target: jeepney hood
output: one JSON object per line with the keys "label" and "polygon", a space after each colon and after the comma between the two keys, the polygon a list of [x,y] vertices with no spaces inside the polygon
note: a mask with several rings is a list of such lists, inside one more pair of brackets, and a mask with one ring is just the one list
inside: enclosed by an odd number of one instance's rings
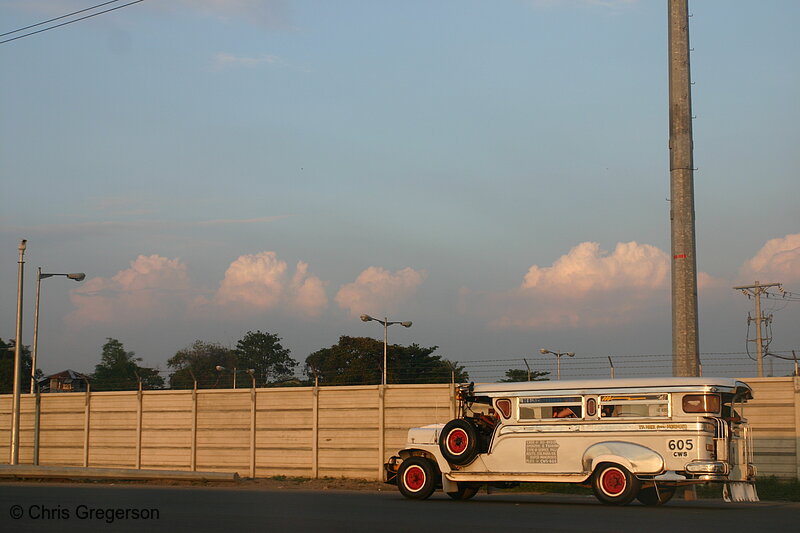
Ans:
{"label": "jeepney hood", "polygon": [[408,444],[437,444],[440,433],[445,424],[431,424],[424,426],[409,429],[407,440]]}

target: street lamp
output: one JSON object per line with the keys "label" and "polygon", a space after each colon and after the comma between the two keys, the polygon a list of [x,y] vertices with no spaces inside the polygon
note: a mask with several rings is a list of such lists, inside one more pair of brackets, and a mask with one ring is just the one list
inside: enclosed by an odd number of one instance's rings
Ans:
{"label": "street lamp", "polygon": [[23,239],[19,243],[17,307],[16,322],[15,350],[13,376],[12,425],[11,445],[10,454],[10,465],[17,465],[19,458],[19,439],[20,417],[20,382],[22,339],[23,286],[24,270],[24,256],[27,240]]}
{"label": "street lamp", "polygon": [[368,315],[364,314],[359,317],[364,322],[375,321],[384,325],[384,351],[383,366],[382,383],[385,387],[387,383],[387,350],[388,326],[398,324],[406,328],[410,328],[412,325],[412,321],[405,321],[401,322],[397,321],[390,322],[385,316],[383,320],[374,318]]}
{"label": "street lamp", "polygon": [[[255,374],[255,369],[237,369],[235,366],[232,370],[233,380],[233,388],[236,389],[236,377],[237,373],[242,372],[249,374],[251,376],[253,389],[256,385]],[[220,365],[218,365],[214,368],[220,373],[229,369]]]}
{"label": "street lamp", "polygon": [[539,350],[541,354],[552,354],[556,356],[557,360],[557,379],[560,380],[560,360],[561,356],[565,355],[571,357],[575,356],[575,352],[563,352],[551,351],[543,348]]}
{"label": "street lamp", "polygon": [[86,277],[85,273],[71,273],[67,274],[53,273],[42,273],[40,266],[37,270],[37,279],[33,338],[31,373],[31,384],[30,393],[34,394],[36,382],[35,377],[38,348],[38,330],[39,314],[40,292],[41,280],[47,278],[57,276],[63,276],[78,282],[83,281]]}

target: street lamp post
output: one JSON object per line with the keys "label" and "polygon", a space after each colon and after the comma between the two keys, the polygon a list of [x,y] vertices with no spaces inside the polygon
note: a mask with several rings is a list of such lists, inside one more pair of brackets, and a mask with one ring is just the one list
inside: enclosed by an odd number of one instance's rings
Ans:
{"label": "street lamp post", "polygon": [[565,355],[571,357],[575,356],[575,352],[561,352],[553,351],[542,348],[540,351],[541,354],[552,354],[556,356],[557,362],[557,380],[560,380],[560,360],[561,356]]}
{"label": "street lamp post", "polygon": [[41,280],[47,278],[57,276],[63,276],[78,282],[83,281],[86,277],[85,273],[72,273],[68,274],[52,273],[42,273],[41,267],[38,267],[37,272],[36,297],[35,300],[34,325],[33,335],[32,352],[31,377],[30,393],[34,394],[36,382],[35,377],[38,348],[38,332],[39,314],[40,294]]}
{"label": "street lamp post", "polygon": [[13,374],[13,387],[12,416],[12,436],[11,440],[10,461],[10,465],[17,465],[19,460],[19,438],[20,416],[20,376],[21,372],[22,328],[23,294],[24,260],[24,256],[27,240],[21,240],[18,249],[19,253],[18,266],[18,288],[17,309],[14,365]]}
{"label": "street lamp post", "polygon": [[[236,377],[237,373],[242,372],[249,374],[252,380],[253,389],[255,389],[256,384],[255,373],[255,369],[237,369],[235,366],[232,370],[233,380],[233,388],[236,389]],[[220,365],[218,365],[214,368],[220,373],[229,369]]]}
{"label": "street lamp post", "polygon": [[388,335],[388,326],[398,324],[409,329],[412,325],[412,321],[389,321],[385,316],[383,320],[374,318],[368,315],[364,314],[359,317],[364,322],[375,321],[381,323],[384,327],[384,351],[383,362],[382,385],[387,385],[387,357]]}

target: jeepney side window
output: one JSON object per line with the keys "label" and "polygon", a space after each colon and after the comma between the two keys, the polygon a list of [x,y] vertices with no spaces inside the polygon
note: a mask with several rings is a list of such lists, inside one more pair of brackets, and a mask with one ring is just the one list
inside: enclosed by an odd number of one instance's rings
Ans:
{"label": "jeepney side window", "polygon": [[545,419],[549,420],[565,418],[581,418],[583,410],[582,407],[582,397],[578,396],[571,396],[567,397],[519,398],[519,411],[518,416],[520,420],[541,420]]}
{"label": "jeepney side window", "polygon": [[669,417],[669,394],[643,394],[641,395],[605,395],[600,397],[600,410],[602,418],[615,417],[637,417],[641,418],[662,417]]}

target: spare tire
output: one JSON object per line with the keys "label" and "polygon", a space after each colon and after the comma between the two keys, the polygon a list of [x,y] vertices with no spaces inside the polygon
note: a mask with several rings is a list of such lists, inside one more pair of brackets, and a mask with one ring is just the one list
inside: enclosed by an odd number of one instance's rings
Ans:
{"label": "spare tire", "polygon": [[442,430],[440,435],[439,442],[440,451],[445,459],[450,463],[456,465],[465,465],[474,460],[478,452],[479,438],[477,430],[475,426],[465,419],[454,419],[447,423]]}

